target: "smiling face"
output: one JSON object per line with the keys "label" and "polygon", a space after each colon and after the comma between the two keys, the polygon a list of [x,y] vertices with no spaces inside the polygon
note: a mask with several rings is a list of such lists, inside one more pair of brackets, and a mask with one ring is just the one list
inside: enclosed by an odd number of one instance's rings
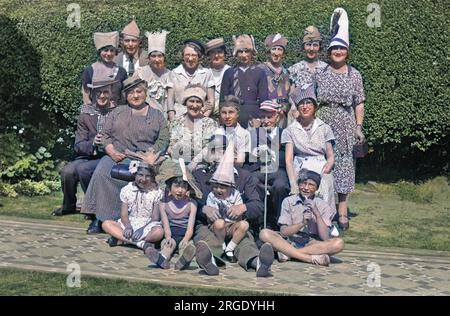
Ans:
{"label": "smiling face", "polygon": [[213,49],[207,53],[210,60],[211,66],[211,67],[216,68],[222,68],[225,64],[225,51],[221,48],[215,48],[217,49]]}
{"label": "smiling face", "polygon": [[276,127],[276,126],[278,122],[278,116],[279,118],[278,112],[271,112],[265,111],[260,115],[261,125],[263,127]]}
{"label": "smiling face", "polygon": [[183,63],[185,67],[186,68],[190,70],[196,70],[199,65],[199,61],[200,57],[198,52],[192,47],[188,46],[186,46],[183,51]]}
{"label": "smiling face", "polygon": [[219,199],[223,200],[227,198],[231,195],[232,189],[232,187],[230,186],[225,185],[216,183],[213,183],[212,186],[212,191],[215,196]]}
{"label": "smiling face", "polygon": [[135,185],[141,189],[148,189],[152,183],[156,182],[155,181],[154,175],[151,173],[149,169],[145,168],[138,168],[135,178]]}
{"label": "smiling face", "polygon": [[231,106],[225,106],[220,109],[220,118],[225,127],[235,127],[237,124],[239,116],[239,112],[235,107]]}
{"label": "smiling face", "polygon": [[275,46],[271,48],[269,54],[270,60],[273,64],[277,64],[281,63],[285,55],[284,50],[284,48],[280,46]]}
{"label": "smiling face", "polygon": [[123,46],[127,54],[133,56],[138,51],[140,43],[140,40],[136,37],[128,35],[124,35],[123,42]]}
{"label": "smiling face", "polygon": [[146,94],[147,92],[144,84],[140,84],[133,88],[132,88],[126,92],[127,94],[127,100],[129,105],[134,108],[137,108],[141,106],[145,103],[146,98]]}
{"label": "smiling face", "polygon": [[106,46],[108,47],[101,48],[99,55],[100,55],[100,59],[105,63],[109,63],[113,62],[116,55],[116,49],[112,46]]}
{"label": "smiling face", "polygon": [[316,191],[317,191],[317,186],[316,182],[310,179],[308,179],[304,181],[299,183],[298,185],[299,187],[299,191],[304,197],[309,198],[313,197],[314,196]]}
{"label": "smiling face", "polygon": [[201,111],[203,106],[203,102],[198,98],[193,96],[194,97],[191,97],[186,100],[187,114],[191,119],[197,119],[202,117],[203,116],[203,112]]}
{"label": "smiling face", "polygon": [[310,42],[305,42],[303,45],[306,55],[306,59],[312,61],[314,61],[318,59],[319,58],[320,46],[320,42],[318,41],[308,41]]}
{"label": "smiling face", "polygon": [[240,65],[245,67],[250,65],[253,62],[254,56],[253,50],[249,49],[240,49],[242,50],[238,50],[236,55]]}
{"label": "smiling face", "polygon": [[301,102],[297,105],[297,109],[299,113],[299,118],[307,119],[314,118],[315,116],[316,108],[314,102],[309,98],[299,101]]}
{"label": "smiling face", "polygon": [[335,63],[341,63],[345,62],[348,56],[348,49],[344,47],[338,46],[334,46],[330,48],[329,52],[329,56],[332,62]]}
{"label": "smiling face", "polygon": [[96,105],[102,108],[106,108],[110,105],[111,93],[111,86],[107,86],[99,88],[98,88],[94,90],[94,97]]}
{"label": "smiling face", "polygon": [[149,54],[149,63],[152,70],[160,70],[164,69],[165,65],[165,59],[164,54],[158,51],[154,51]]}

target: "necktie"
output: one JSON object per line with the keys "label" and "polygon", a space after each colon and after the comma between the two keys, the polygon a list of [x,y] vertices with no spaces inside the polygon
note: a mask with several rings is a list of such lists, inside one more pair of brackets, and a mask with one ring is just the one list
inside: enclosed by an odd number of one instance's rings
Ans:
{"label": "necktie", "polygon": [[236,68],[234,73],[233,82],[233,88],[235,96],[241,99],[241,93],[239,81],[238,75],[239,71],[237,67]]}
{"label": "necktie", "polygon": [[129,63],[128,68],[128,76],[131,77],[134,73],[135,70],[134,65],[133,57],[132,56],[128,56]]}

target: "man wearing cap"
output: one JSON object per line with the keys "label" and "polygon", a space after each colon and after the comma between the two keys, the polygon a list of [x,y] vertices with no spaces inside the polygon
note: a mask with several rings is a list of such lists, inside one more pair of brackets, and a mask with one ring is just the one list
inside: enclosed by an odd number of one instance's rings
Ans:
{"label": "man wearing cap", "polygon": [[210,117],[214,105],[215,95],[214,84],[215,86],[213,75],[210,69],[205,68],[200,65],[200,59],[205,53],[205,47],[200,41],[193,39],[185,40],[182,51],[183,61],[181,64],[171,71],[171,78],[174,88],[175,101],[174,105],[175,113],[175,117],[183,115],[186,111],[186,107],[182,105],[183,93],[187,86],[198,85],[202,86],[207,91],[207,95],[203,110],[205,116]]}
{"label": "man wearing cap", "polygon": [[100,149],[102,140],[102,131],[103,125],[107,117],[115,106],[111,99],[112,85],[116,82],[112,81],[100,81],[87,85],[91,90],[92,105],[83,105],[78,120],[75,138],[74,150],[77,156],[75,160],[65,165],[61,172],[61,186],[63,193],[63,205],[55,210],[51,215],[58,216],[75,213],[77,200],[76,195],[78,183],[80,183],[83,192],[86,192],[91,178],[94,171],[101,158],[104,154]]}
{"label": "man wearing cap", "polygon": [[256,115],[260,103],[268,99],[268,86],[267,77],[262,69],[254,63],[255,56],[257,51],[254,42],[253,36],[244,34],[237,37],[233,36],[234,44],[234,49],[233,56],[237,58],[238,62],[235,66],[225,71],[222,82],[220,97],[221,102],[231,95],[239,99],[241,106],[239,121],[242,127],[247,128],[249,121]]}
{"label": "man wearing cap", "polygon": [[147,52],[140,47],[141,45],[140,31],[137,24],[134,18],[129,24],[124,27],[120,34],[120,45],[123,51],[119,53],[116,58],[116,62],[119,66],[123,67],[126,71],[128,76],[131,77],[136,71],[138,69],[148,64]]}
{"label": "man wearing cap", "polygon": [[149,64],[140,68],[136,71],[139,77],[147,82],[148,86],[147,101],[151,106],[160,110],[169,121],[173,121],[175,115],[174,104],[174,97],[173,84],[170,78],[170,70],[166,68],[166,39],[168,32],[164,30],[163,31],[154,33],[146,32],[145,34],[148,40],[148,58]]}
{"label": "man wearing cap", "polygon": [[112,178],[111,173],[112,167],[130,157],[138,156],[149,164],[154,164],[159,155],[167,150],[169,139],[169,132],[166,121],[161,112],[149,106],[146,102],[147,83],[136,75],[124,81],[124,87],[123,91],[127,99],[127,105],[117,107],[108,117],[104,126],[102,144],[105,149],[106,155],[100,161],[93,175],[86,194],[81,212],[95,215],[96,219],[87,230],[88,234],[101,233],[101,222],[118,219],[120,215],[121,203],[119,197],[121,188],[125,186],[128,182]]}
{"label": "man wearing cap", "polygon": [[[249,171],[238,167],[233,167],[235,186],[241,195],[244,204],[236,205],[232,206],[229,210],[229,215],[237,218],[242,216],[250,223],[250,228],[249,233],[240,242],[234,250],[234,254],[238,261],[239,265],[247,271],[255,269],[257,277],[267,277],[271,275],[270,271],[270,267],[273,261],[274,255],[272,247],[267,244],[258,249],[252,234],[258,233],[263,217],[263,204],[257,189],[258,181]],[[210,181],[218,167],[218,163],[224,158],[224,154],[227,150],[216,150],[214,157],[214,161],[210,161],[210,164],[194,171],[193,175],[199,185],[199,187],[203,194],[203,198],[198,201],[199,212],[198,213],[198,222],[195,230],[194,241],[197,247],[196,258],[198,265],[209,275],[216,275],[220,273],[218,267],[225,267],[225,262],[220,258],[223,252],[223,240],[219,240],[214,233],[210,231],[207,225],[207,220],[213,222],[217,217],[219,210],[212,207],[206,206],[206,200],[212,189]],[[222,143],[227,142],[226,137],[215,134],[214,139],[218,138]],[[233,146],[232,142],[229,146]]]}
{"label": "man wearing cap", "polygon": [[267,77],[269,98],[271,100],[275,100],[280,106],[279,119],[278,126],[285,128],[287,124],[287,114],[290,108],[289,97],[290,86],[291,86],[288,70],[283,65],[283,58],[284,58],[288,41],[286,37],[278,33],[276,34],[267,36],[264,43],[267,51],[268,59],[269,60],[259,65],[264,70]]}
{"label": "man wearing cap", "polygon": [[[288,196],[290,190],[288,177],[286,171],[284,145],[281,144],[281,137],[283,129],[277,126],[280,118],[280,105],[276,102],[272,100],[267,100],[261,103],[257,119],[253,121],[255,128],[249,128],[250,136],[250,144],[251,148],[248,160],[243,167],[248,170],[259,179],[263,193],[269,191],[267,210],[267,223],[269,227],[277,228],[277,220],[280,214],[282,200]],[[265,187],[266,179],[266,174],[268,187]]]}
{"label": "man wearing cap", "polygon": [[344,243],[342,239],[336,237],[336,229],[331,223],[336,211],[327,203],[314,195],[320,184],[321,178],[318,173],[304,169],[299,172],[298,180],[299,194],[293,195],[283,200],[282,209],[278,222],[281,228],[279,233],[269,229],[263,229],[259,236],[262,241],[269,243],[278,251],[278,258],[280,262],[292,259],[314,264],[328,266],[330,262],[330,256],[341,252],[344,248]]}
{"label": "man wearing cap", "polygon": [[91,90],[88,85],[92,84],[93,82],[106,81],[110,81],[114,80],[115,82],[111,87],[112,91],[111,100],[117,104],[121,104],[121,93],[122,83],[127,77],[126,71],[117,65],[114,60],[118,51],[118,46],[119,36],[118,32],[112,32],[108,33],[94,33],[94,41],[98,56],[98,61],[85,68],[82,75],[82,86],[83,104],[92,104],[91,94]]}
{"label": "man wearing cap", "polygon": [[217,38],[209,41],[206,45],[206,54],[209,58],[210,68],[212,72],[215,84],[215,103],[212,115],[213,118],[218,119],[219,115],[219,109],[220,93],[222,82],[223,76],[226,70],[231,67],[225,63],[226,49],[225,43],[223,38]]}

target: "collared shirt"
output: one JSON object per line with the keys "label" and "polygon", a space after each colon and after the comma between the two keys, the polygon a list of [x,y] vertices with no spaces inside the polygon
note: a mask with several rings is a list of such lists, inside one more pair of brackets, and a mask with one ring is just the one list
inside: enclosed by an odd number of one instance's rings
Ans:
{"label": "collared shirt", "polygon": [[245,162],[245,154],[251,150],[250,145],[250,132],[242,127],[238,122],[236,127],[226,127],[222,126],[217,129],[214,133],[214,135],[222,135],[226,136],[228,142],[233,141],[235,145],[235,150],[236,158],[238,162]]}
{"label": "collared shirt", "polygon": [[326,143],[329,142],[333,144],[335,139],[334,135],[329,125],[328,125],[321,120],[316,118],[310,131],[305,131],[299,122],[295,121],[284,130],[281,137],[281,143],[284,144],[289,143],[293,144],[295,156],[324,156],[326,153]]}
{"label": "collared shirt", "polygon": [[219,112],[220,92],[223,76],[226,70],[232,67],[228,66],[230,65],[225,64],[224,67],[219,70],[213,69],[215,68],[210,68],[213,75],[215,86],[215,104],[213,112],[216,116],[217,114],[218,116]]}
{"label": "collared shirt", "polygon": [[176,113],[175,116],[180,116],[187,112],[186,107],[182,104],[183,92],[188,85],[200,84],[206,91],[209,88],[214,88],[215,84],[213,75],[210,69],[199,66],[196,70],[192,75],[188,74],[182,64],[181,64],[171,71],[170,78],[174,88],[174,95],[175,103],[174,108]]}
{"label": "collared shirt", "polygon": [[[303,200],[298,194],[287,197],[283,200],[280,215],[278,222],[279,225],[285,225],[289,226],[303,223],[304,218],[304,214],[305,208],[303,204]],[[324,222],[327,226],[331,226],[331,223],[336,211],[331,208],[325,201],[315,196],[314,201],[321,216]],[[310,234],[318,234],[317,220],[313,213],[312,219],[309,222],[307,226]]]}
{"label": "collared shirt", "polygon": [[[242,219],[242,215],[240,218],[233,220],[228,217],[227,211],[231,206],[243,204],[243,200],[239,191],[233,188],[231,194],[227,198],[223,199],[216,197],[213,191],[208,194],[206,205],[219,209],[219,211],[223,219],[228,222],[235,222]],[[237,173],[236,169],[233,170]]]}

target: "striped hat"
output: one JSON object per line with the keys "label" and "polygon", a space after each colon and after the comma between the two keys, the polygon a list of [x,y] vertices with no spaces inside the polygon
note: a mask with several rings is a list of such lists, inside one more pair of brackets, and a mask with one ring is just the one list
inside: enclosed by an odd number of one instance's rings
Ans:
{"label": "striped hat", "polygon": [[313,84],[306,84],[308,85],[304,85],[301,87],[296,87],[294,91],[292,92],[290,96],[292,100],[295,104],[296,106],[303,100],[308,98],[313,100],[314,104],[317,105],[317,101],[314,86]]}
{"label": "striped hat", "polygon": [[280,109],[280,105],[274,100],[264,100],[260,105],[259,112],[276,112]]}
{"label": "striped hat", "polygon": [[219,49],[219,48],[224,50],[224,52],[226,52],[226,48],[225,43],[223,38],[222,37],[220,38],[216,38],[211,40],[206,43],[206,47],[205,52],[207,55],[211,50],[215,49]]}

